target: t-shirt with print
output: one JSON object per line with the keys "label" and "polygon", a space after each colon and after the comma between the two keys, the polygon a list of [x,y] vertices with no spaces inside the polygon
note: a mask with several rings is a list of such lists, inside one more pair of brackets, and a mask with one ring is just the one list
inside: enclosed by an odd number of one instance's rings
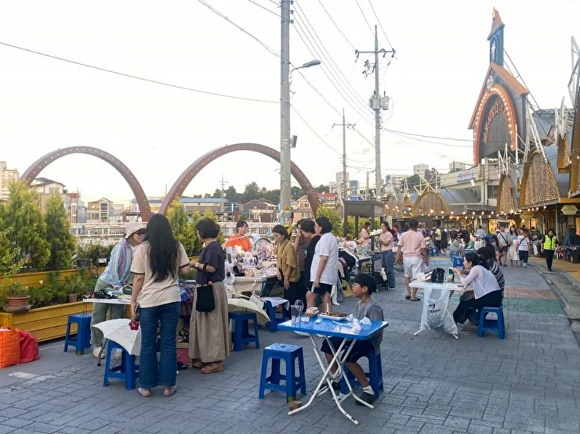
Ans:
{"label": "t-shirt with print", "polygon": [[144,275],[144,280],[143,285],[137,299],[139,306],[145,308],[181,301],[178,274],[179,268],[189,264],[189,259],[182,244],[178,242],[177,272],[173,275],[168,276],[162,281],[156,282],[150,267],[149,262],[150,245],[147,240],[136,247],[133,257],[131,272]]}
{"label": "t-shirt with print", "polygon": [[314,282],[316,278],[321,256],[327,256],[327,261],[320,277],[320,283],[329,284],[331,285],[337,283],[338,273],[338,246],[335,237],[329,232],[322,235],[316,246],[310,272],[310,281]]}
{"label": "t-shirt with print", "polygon": [[[359,300],[358,305],[357,303],[356,317],[359,321],[366,317],[372,320],[384,321],[384,316],[383,311],[380,305],[378,305],[375,299],[371,297],[368,302],[364,304]],[[371,336],[368,340],[373,346],[377,350],[378,350],[382,341],[383,335],[383,331],[381,330]]]}

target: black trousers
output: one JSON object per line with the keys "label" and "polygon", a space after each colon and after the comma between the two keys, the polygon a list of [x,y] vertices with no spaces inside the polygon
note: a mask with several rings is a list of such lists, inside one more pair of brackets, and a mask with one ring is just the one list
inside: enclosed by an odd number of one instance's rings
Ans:
{"label": "black trousers", "polygon": [[545,249],[544,252],[546,263],[548,270],[550,270],[552,269],[553,259],[555,251],[553,250],[549,250]]}
{"label": "black trousers", "polygon": [[502,294],[500,290],[486,294],[486,295],[478,299],[462,300],[457,307],[453,314],[454,320],[457,323],[462,324],[467,320],[470,310],[474,309],[479,312],[482,307],[501,307],[502,303]]}

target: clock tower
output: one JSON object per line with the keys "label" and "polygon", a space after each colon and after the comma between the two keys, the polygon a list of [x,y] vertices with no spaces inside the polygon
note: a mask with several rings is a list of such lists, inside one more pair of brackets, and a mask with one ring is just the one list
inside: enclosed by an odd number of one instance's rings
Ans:
{"label": "clock tower", "polygon": [[489,56],[490,62],[493,62],[503,67],[503,52],[504,42],[503,33],[504,25],[498,12],[494,7],[492,15],[492,25],[490,33],[487,39],[490,41],[490,49]]}

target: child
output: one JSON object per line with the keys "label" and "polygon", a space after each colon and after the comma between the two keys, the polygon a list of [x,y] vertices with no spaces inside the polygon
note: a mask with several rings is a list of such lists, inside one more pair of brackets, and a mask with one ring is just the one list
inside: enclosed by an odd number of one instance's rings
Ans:
{"label": "child", "polygon": [[[382,330],[373,335],[367,340],[358,340],[354,341],[354,346],[345,364],[362,386],[363,390],[359,397],[362,400],[370,404],[374,403],[375,397],[375,392],[370,385],[362,367],[357,362],[358,359],[366,356],[371,350],[380,351],[380,346],[382,339]],[[367,316],[371,320],[378,320],[383,321],[383,310],[370,295],[376,291],[376,283],[373,277],[368,274],[358,274],[354,279],[352,290],[353,294],[359,299],[355,317],[360,320]],[[333,357],[332,352],[326,340],[325,340],[320,350],[326,354],[326,359],[330,363]],[[338,348],[343,338],[332,337],[331,340],[334,348]],[[340,377],[333,379],[333,389],[340,390]],[[337,366],[333,364],[331,372],[336,373]],[[350,344],[346,345],[345,350],[346,350]],[[357,404],[362,405],[358,400]]]}

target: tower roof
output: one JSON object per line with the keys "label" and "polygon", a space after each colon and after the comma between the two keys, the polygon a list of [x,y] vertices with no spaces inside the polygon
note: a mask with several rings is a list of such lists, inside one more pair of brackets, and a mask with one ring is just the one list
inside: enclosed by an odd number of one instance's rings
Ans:
{"label": "tower roof", "polygon": [[491,38],[497,31],[505,26],[501,19],[499,12],[494,7],[492,14],[492,24],[491,28],[490,33],[488,36],[487,40],[490,40]]}

